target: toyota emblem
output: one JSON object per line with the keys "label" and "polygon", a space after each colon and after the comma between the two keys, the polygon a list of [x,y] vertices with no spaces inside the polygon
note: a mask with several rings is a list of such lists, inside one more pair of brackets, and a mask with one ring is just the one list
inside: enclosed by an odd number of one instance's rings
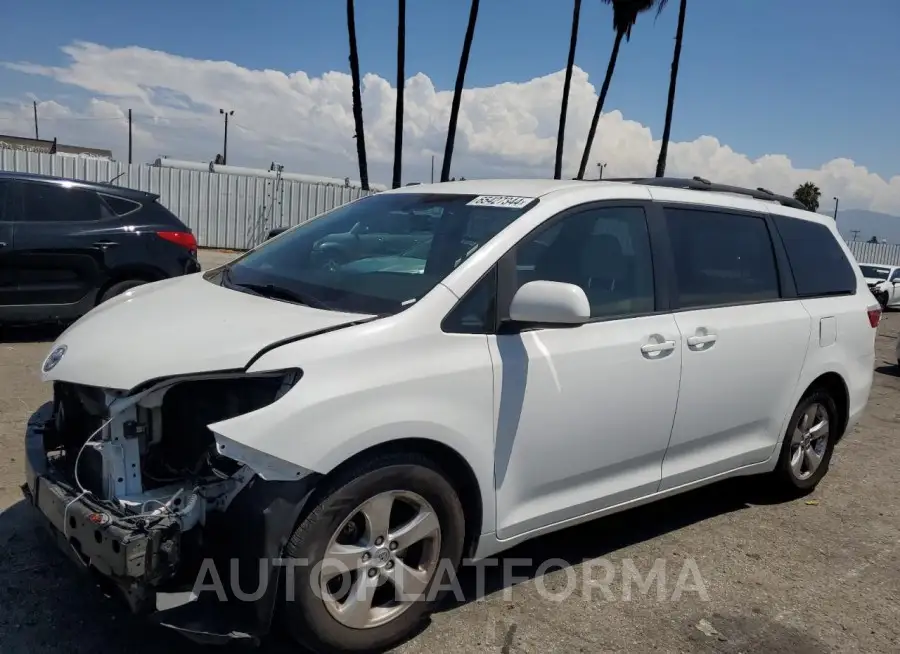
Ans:
{"label": "toyota emblem", "polygon": [[63,357],[67,350],[67,346],[63,345],[60,345],[53,350],[47,357],[42,367],[43,372],[49,372],[56,366]]}

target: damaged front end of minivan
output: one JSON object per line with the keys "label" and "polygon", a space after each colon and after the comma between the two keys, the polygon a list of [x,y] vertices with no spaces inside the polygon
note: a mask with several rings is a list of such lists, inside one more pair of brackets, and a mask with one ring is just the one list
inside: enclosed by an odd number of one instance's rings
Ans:
{"label": "damaged front end of minivan", "polygon": [[208,426],[270,406],[291,389],[303,373],[294,369],[258,374],[243,371],[192,375],[154,381],[126,391],[53,381],[53,399],[34,414],[28,424],[25,493],[65,552],[123,597],[134,613],[151,614],[156,621],[200,642],[213,643],[241,640],[256,644],[269,631],[279,590],[284,583],[281,555],[318,474],[224,438]]}

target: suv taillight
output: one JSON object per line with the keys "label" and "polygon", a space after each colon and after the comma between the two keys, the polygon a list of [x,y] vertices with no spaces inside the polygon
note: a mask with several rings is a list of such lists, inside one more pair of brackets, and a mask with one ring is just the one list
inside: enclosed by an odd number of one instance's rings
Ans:
{"label": "suv taillight", "polygon": [[192,255],[196,255],[198,245],[195,237],[191,232],[169,231],[156,231],[157,236],[163,239],[176,244],[189,250]]}
{"label": "suv taillight", "polygon": [[869,322],[872,328],[876,328],[879,326],[882,313],[880,306],[874,305],[876,306],[870,306],[867,310]]}

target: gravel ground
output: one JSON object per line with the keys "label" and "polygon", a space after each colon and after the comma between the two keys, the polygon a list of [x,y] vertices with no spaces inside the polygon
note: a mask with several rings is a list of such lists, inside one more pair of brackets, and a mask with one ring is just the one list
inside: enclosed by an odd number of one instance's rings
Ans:
{"label": "gravel ground", "polygon": [[[435,615],[429,628],[398,650],[404,652],[657,652],[744,653],[900,652],[900,458],[894,439],[900,434],[900,378],[893,350],[900,326],[900,314],[887,314],[879,330],[875,384],[868,409],[860,425],[838,448],[828,477],[814,494],[801,500],[781,504],[749,481],[729,482],[539,539],[509,552],[502,560],[522,580],[504,588],[499,568],[486,573],[486,592],[479,594],[473,573],[464,575],[465,598]],[[20,499],[25,419],[50,395],[38,378],[38,366],[55,334],[31,331],[6,334],[0,342],[0,649],[3,653],[188,653],[204,649],[125,613],[117,601],[104,597],[47,539]],[[645,579],[657,560],[664,562],[662,593],[622,581],[630,565]],[[546,572],[519,563],[525,557],[539,562],[559,558],[571,565]],[[264,646],[263,652],[297,651],[276,639]],[[610,569],[614,575],[606,593],[597,583]],[[204,252],[206,266],[229,255]],[[555,602],[546,593],[568,594]]]}

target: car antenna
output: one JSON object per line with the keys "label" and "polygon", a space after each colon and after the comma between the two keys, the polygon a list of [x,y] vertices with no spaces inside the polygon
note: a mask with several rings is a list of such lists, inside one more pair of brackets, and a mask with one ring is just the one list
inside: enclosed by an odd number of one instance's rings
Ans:
{"label": "car antenna", "polygon": [[122,176],[125,175],[125,171],[123,171],[107,182],[108,184],[112,184],[116,180]]}

